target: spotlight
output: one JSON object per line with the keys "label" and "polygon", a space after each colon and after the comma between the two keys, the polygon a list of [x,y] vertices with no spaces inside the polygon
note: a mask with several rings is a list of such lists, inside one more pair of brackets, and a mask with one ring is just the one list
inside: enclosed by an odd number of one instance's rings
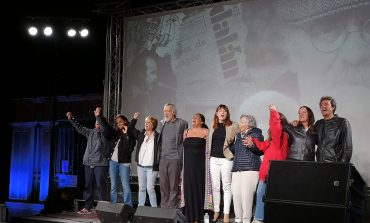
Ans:
{"label": "spotlight", "polygon": [[45,36],[51,36],[53,32],[53,29],[49,26],[48,26],[44,28],[43,32]]}
{"label": "spotlight", "polygon": [[70,28],[67,32],[67,35],[70,37],[75,37],[77,32],[76,31],[76,30],[71,28],[71,30]]}
{"label": "spotlight", "polygon": [[35,27],[33,26],[28,28],[28,33],[32,36],[36,36],[38,32],[38,29]]}
{"label": "spotlight", "polygon": [[85,28],[79,31],[81,37],[83,38],[87,37],[89,33],[88,29]]}

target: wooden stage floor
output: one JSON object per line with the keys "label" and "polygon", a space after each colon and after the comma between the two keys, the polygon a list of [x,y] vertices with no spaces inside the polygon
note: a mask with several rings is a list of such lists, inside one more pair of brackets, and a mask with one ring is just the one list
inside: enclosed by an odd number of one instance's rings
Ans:
{"label": "wooden stage floor", "polygon": [[71,223],[101,223],[95,211],[91,213],[87,214],[78,214],[75,212],[70,211],[72,212],[66,212],[54,214],[42,215],[23,217],[17,217],[13,218],[11,222],[14,223],[52,223],[56,222]]}

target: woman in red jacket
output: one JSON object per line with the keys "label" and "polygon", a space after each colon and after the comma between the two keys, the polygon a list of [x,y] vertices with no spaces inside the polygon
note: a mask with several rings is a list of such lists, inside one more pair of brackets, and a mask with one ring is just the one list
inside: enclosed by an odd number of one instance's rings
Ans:
{"label": "woman in red jacket", "polygon": [[265,193],[266,185],[265,180],[268,173],[269,165],[271,160],[284,160],[287,158],[288,150],[288,134],[282,130],[282,124],[288,123],[286,117],[282,114],[277,111],[275,106],[272,104],[269,105],[270,115],[270,127],[268,132],[269,136],[267,140],[261,142],[256,138],[250,138],[250,137],[245,140],[245,145],[251,147],[254,143],[260,150],[264,151],[264,155],[262,163],[260,167],[259,176],[259,182],[257,190],[256,209],[253,223],[259,223],[264,221],[264,204],[262,200]]}

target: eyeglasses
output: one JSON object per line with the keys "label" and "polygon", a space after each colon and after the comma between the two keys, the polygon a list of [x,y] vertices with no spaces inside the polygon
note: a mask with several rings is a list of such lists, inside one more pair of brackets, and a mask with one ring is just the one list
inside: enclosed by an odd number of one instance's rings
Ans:
{"label": "eyeglasses", "polygon": [[369,46],[370,42],[370,19],[368,19],[362,24],[357,25],[358,29],[356,30],[351,29],[350,31],[348,28],[349,26],[346,24],[342,24],[324,23],[326,22],[320,23],[315,23],[311,26],[310,33],[311,40],[312,44],[318,51],[326,53],[331,53],[339,49],[343,45],[347,38],[350,33],[355,32],[360,32],[362,38]]}

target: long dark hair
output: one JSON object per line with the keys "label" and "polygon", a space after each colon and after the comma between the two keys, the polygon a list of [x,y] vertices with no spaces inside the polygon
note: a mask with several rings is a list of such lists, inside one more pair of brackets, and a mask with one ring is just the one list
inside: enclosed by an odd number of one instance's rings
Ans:
{"label": "long dark hair", "polygon": [[310,131],[314,131],[315,130],[314,127],[315,119],[313,111],[307,106],[302,106],[298,109],[300,110],[302,108],[306,108],[308,115],[308,126]]}
{"label": "long dark hair", "polygon": [[129,121],[126,116],[122,115],[123,114],[118,114],[115,118],[115,129],[118,133],[119,135],[124,133],[121,132],[123,131],[119,131],[118,126],[117,128],[116,120],[119,118],[123,119],[125,127],[126,126],[128,126],[129,122]]}
{"label": "long dark hair", "polygon": [[227,114],[226,118],[224,122],[225,126],[229,126],[232,125],[232,122],[230,118],[230,114],[229,110],[227,106],[223,104],[220,104],[217,108],[215,112],[214,117],[213,129],[216,129],[218,126],[219,120],[217,116],[217,112],[221,109],[224,109],[227,113]]}

